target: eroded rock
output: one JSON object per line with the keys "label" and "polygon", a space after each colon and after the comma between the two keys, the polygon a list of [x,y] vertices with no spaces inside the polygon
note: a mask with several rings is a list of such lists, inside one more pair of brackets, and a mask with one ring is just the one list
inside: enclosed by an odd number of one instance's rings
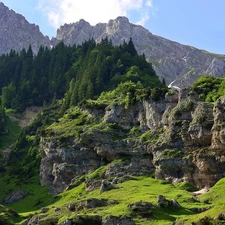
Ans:
{"label": "eroded rock", "polygon": [[102,225],[119,225],[117,224],[122,225],[134,225],[136,224],[131,217],[123,216],[117,216],[119,217],[113,216],[108,216],[104,218],[102,222]]}
{"label": "eroded rock", "polygon": [[4,202],[7,204],[11,204],[11,203],[19,201],[26,197],[27,193],[28,194],[25,190],[21,189],[22,190],[19,190],[13,193],[9,196],[5,198]]}
{"label": "eroded rock", "polygon": [[178,208],[182,208],[182,207],[175,199],[169,200],[166,199],[165,196],[161,195],[159,195],[157,199],[157,206],[160,208],[165,208],[169,207]]}

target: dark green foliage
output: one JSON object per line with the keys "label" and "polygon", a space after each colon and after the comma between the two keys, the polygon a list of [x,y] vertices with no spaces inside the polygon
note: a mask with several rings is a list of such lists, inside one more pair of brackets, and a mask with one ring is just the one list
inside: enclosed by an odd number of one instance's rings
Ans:
{"label": "dark green foliage", "polygon": [[11,151],[8,163],[9,169],[10,167],[9,173],[19,178],[21,182],[26,182],[31,178],[38,173],[41,158],[40,153],[39,144],[40,140],[40,136],[44,134],[44,129],[55,121],[59,118],[59,114],[56,113],[60,107],[57,102],[53,101],[51,105],[48,106],[44,105],[38,115],[34,120],[32,124],[23,129],[20,133],[16,141],[14,149]]}
{"label": "dark green foliage", "polygon": [[66,81],[65,74],[66,72],[72,64],[72,60],[73,58],[72,53],[74,49],[73,47],[67,47],[62,43],[61,43],[51,50],[41,47],[37,55],[34,58],[31,47],[27,50],[22,50],[20,54],[13,52],[13,51],[9,54],[0,56],[0,88],[2,91],[2,106],[9,108],[13,108],[19,111],[30,105],[42,105],[44,100],[50,101],[54,96],[63,97],[66,89]]}
{"label": "dark green foliage", "polygon": [[162,152],[162,156],[164,156],[170,158],[179,158],[183,156],[183,152],[181,150],[177,150],[167,149]]}
{"label": "dark green foliage", "polygon": [[[66,46],[61,42],[51,50],[43,47],[40,48],[38,53],[35,57],[30,46],[27,52],[24,48],[19,54],[11,50],[10,54],[0,56],[0,87],[2,98],[2,103],[3,107],[16,109],[21,112],[25,107],[35,105],[41,106],[44,101],[51,102],[53,98],[59,99],[65,96],[61,111],[62,113],[71,106],[76,105],[84,100],[96,98],[103,91],[113,89],[121,83],[129,81],[136,83],[140,82],[145,87],[157,88],[164,86],[157,77],[153,69],[151,64],[146,61],[145,57],[138,55],[131,38],[128,42],[116,47],[111,44],[113,43],[106,38],[100,43],[96,44],[94,40],[85,41],[81,46]],[[158,99],[158,93],[154,93],[153,98]]]}
{"label": "dark green foliage", "polygon": [[0,134],[3,133],[7,132],[6,131],[5,127],[6,127],[7,118],[6,117],[4,108],[0,106]]}
{"label": "dark green foliage", "polygon": [[209,75],[206,75],[201,77],[192,84],[192,86],[193,90],[197,92],[200,99],[204,101],[213,102],[217,100],[221,95],[221,93],[219,93],[220,86],[224,83],[222,78],[216,78]]}
{"label": "dark green foliage", "polygon": [[11,225],[15,224],[15,221],[12,220],[17,220],[17,221],[21,220],[20,216],[13,210],[2,205],[0,205],[0,225]]}
{"label": "dark green foliage", "polygon": [[[124,42],[122,46],[116,47],[112,46],[112,43],[106,38],[99,44],[95,44],[92,40],[83,44],[77,48],[77,60],[73,64],[69,71],[66,73],[66,77],[68,85],[68,91],[66,92],[62,107],[62,113],[71,106],[73,106],[87,99],[92,99],[98,96],[102,91],[106,91],[110,89],[113,89],[121,83],[125,83],[129,81],[136,83],[140,83],[141,86],[148,87],[164,87],[156,75],[150,63],[147,63],[144,57],[138,56],[131,39],[128,44]],[[157,97],[154,98],[159,98],[159,92]],[[81,55],[78,54],[81,50]]]}
{"label": "dark green foliage", "polygon": [[191,192],[198,191],[199,189],[197,187],[190,183],[185,181],[186,182],[182,182],[178,184],[177,183],[177,187],[181,189],[181,190],[185,190]]}

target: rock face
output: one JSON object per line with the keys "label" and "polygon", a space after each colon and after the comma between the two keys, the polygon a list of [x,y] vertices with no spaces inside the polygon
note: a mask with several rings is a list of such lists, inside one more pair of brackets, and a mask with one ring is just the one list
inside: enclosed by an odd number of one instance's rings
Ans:
{"label": "rock face", "polygon": [[32,49],[35,54],[37,53],[41,45],[50,47],[50,42],[49,38],[43,35],[40,31],[38,26],[33,24],[31,24],[21,15],[16,13],[12,10],[9,10],[9,8],[5,6],[1,1],[0,4],[0,54],[5,54],[9,53],[11,49],[12,49],[18,52],[22,50],[23,48],[28,49],[29,45],[31,45]]}
{"label": "rock face", "polygon": [[199,101],[197,95],[191,90],[186,88],[177,93],[168,93],[165,98],[155,102],[151,98],[137,102],[128,108],[121,105],[113,105],[106,107],[105,111],[92,114],[87,105],[82,111],[88,113],[88,117],[93,118],[99,117],[101,121],[102,126],[86,126],[84,125],[78,139],[73,137],[63,138],[57,138],[57,134],[53,130],[47,135],[42,138],[41,145],[42,158],[40,172],[41,185],[50,184],[50,189],[51,193],[58,193],[66,189],[69,184],[76,182],[82,176],[93,171],[100,166],[107,165],[106,168],[97,179],[93,180],[89,179],[85,181],[87,189],[94,189],[100,187],[104,179],[111,184],[115,184],[125,181],[127,177],[136,176],[148,176],[153,174],[157,178],[166,180],[172,183],[177,183],[185,181],[189,182],[201,188],[209,188],[224,176],[225,166],[224,141],[225,143],[224,128],[224,119],[225,97],[220,99],[214,104]]}
{"label": "rock face", "polygon": [[166,82],[169,83],[174,80],[176,80],[176,85],[183,86],[190,84],[202,75],[209,74],[218,77],[222,77],[225,70],[225,55],[220,55],[212,54],[202,50],[197,49],[193,47],[180,44],[152,34],[147,30],[141,26],[132,24],[129,21],[126,17],[119,17],[114,20],[111,20],[107,23],[100,23],[92,27],[88,22],[81,20],[79,22],[65,25],[60,27],[57,31],[55,42],[62,41],[67,45],[80,44],[85,40],[93,39],[99,42],[104,38],[109,37],[114,45],[120,45],[124,41],[128,42],[131,37],[139,54],[145,54],[146,58],[152,63],[157,75],[162,78],[165,78]]}
{"label": "rock face", "polygon": [[83,147],[76,143],[76,140],[72,140],[69,144],[67,139],[67,145],[70,144],[70,147],[63,147],[61,142],[58,140],[45,141],[43,138],[41,148],[42,157],[42,161],[40,169],[40,180],[42,185],[51,184],[50,193],[55,194],[61,192],[65,189],[74,177],[78,177],[84,174],[86,174],[98,168],[101,164],[101,157],[97,155],[95,151],[90,151],[90,149]]}

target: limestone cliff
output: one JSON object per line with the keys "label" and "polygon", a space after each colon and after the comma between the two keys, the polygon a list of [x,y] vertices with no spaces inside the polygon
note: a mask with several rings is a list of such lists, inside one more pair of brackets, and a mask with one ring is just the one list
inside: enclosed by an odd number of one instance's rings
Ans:
{"label": "limestone cliff", "polygon": [[[216,183],[220,178],[224,177],[225,164],[224,145],[224,130],[223,126],[225,102],[225,98],[219,99],[214,106],[210,103],[200,102],[196,94],[191,89],[183,89],[178,93],[170,92],[166,94],[165,98],[158,101],[154,101],[150,98],[135,103],[126,109],[123,105],[114,104],[110,105],[91,105],[87,104],[79,113],[65,115],[64,119],[49,127],[42,138],[41,145],[42,158],[40,172],[41,185],[51,184],[50,192],[54,193],[58,193],[65,190],[67,186],[80,179],[80,177],[90,172],[103,165],[107,165],[107,169],[102,174],[102,179],[106,178],[110,180],[122,180],[129,176],[152,175],[159,179],[164,179],[173,183],[178,183],[183,181],[187,181],[201,187],[210,187]],[[87,188],[94,188],[100,186],[100,182],[87,180],[86,182]],[[63,125],[65,127],[70,127],[70,134],[68,134],[68,129],[58,128]],[[73,127],[71,121],[76,121]]]}

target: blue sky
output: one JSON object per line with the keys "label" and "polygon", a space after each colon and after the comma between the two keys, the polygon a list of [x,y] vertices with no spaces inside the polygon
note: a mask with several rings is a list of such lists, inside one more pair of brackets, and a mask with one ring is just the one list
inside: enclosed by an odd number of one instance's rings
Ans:
{"label": "blue sky", "polygon": [[215,53],[225,54],[225,0],[137,0],[19,0],[1,0],[6,6],[18,13],[24,15],[29,22],[37,24],[44,35],[48,35],[49,37],[56,36],[56,31],[59,26],[68,23],[76,22],[80,19],[84,19],[93,25],[99,22],[107,22],[111,19],[114,19],[118,16],[127,16],[132,23],[141,24],[152,33],[180,43],[189,45]]}

